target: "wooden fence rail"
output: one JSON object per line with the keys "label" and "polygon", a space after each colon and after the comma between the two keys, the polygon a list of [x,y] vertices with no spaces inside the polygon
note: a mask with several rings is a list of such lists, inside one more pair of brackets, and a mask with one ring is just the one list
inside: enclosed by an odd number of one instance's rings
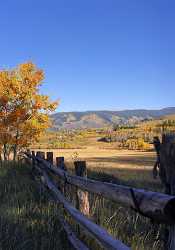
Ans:
{"label": "wooden fence rail", "polygon": [[43,175],[43,181],[47,186],[54,194],[56,200],[64,206],[64,208],[80,226],[82,226],[84,230],[99,242],[105,249],[118,250],[129,250],[129,248],[119,241],[110,236],[105,230],[88,219],[80,212],[76,209],[69,203],[66,200],[64,196],[53,183],[48,176],[44,170],[41,170]]}
{"label": "wooden fence rail", "polygon": [[90,192],[103,196],[103,197],[118,203],[125,206],[133,209],[139,213],[155,221],[160,223],[171,224],[175,224],[175,196],[172,196],[161,193],[143,190],[144,189],[138,189],[126,186],[102,182],[93,180],[88,178],[84,178],[77,176],[71,174],[61,169],[56,167],[50,163],[44,160],[39,157],[36,157],[37,161],[44,166],[44,167],[60,177],[61,178],[68,183]]}
{"label": "wooden fence rail", "polygon": [[[54,183],[49,177],[47,173],[47,169],[43,163],[44,162],[48,164],[50,164],[38,156],[36,158],[33,153],[32,155],[28,153],[26,154],[31,160],[32,158],[32,164],[36,165],[35,166],[35,168],[41,175],[41,180],[44,185],[48,187],[51,192],[52,190],[53,196],[54,194],[55,201],[62,204],[65,210],[75,221],[77,223],[85,230],[86,234],[91,236],[93,238],[98,241],[101,246],[105,249],[118,250],[130,250],[130,248],[125,245],[120,241],[116,239],[114,239],[110,234],[109,236],[108,232],[93,222],[84,215],[78,210],[71,205],[66,199],[59,189],[58,189]],[[77,239],[74,233],[72,232],[70,227],[68,223],[61,217],[60,221],[63,226],[63,227],[68,234],[68,238],[76,250],[88,250],[88,248],[81,241]],[[41,156],[44,158],[42,153]],[[39,155],[41,154],[36,154]]]}
{"label": "wooden fence rail", "polygon": [[103,229],[99,226],[94,223],[85,216],[79,211],[66,201],[66,199],[62,193],[58,189],[50,179],[47,173],[49,171],[60,177],[62,179],[67,183],[75,186],[86,191],[91,192],[118,203],[129,208],[131,208],[142,215],[147,217],[157,222],[162,223],[169,225],[175,224],[175,196],[168,195],[156,192],[148,191],[142,189],[138,189],[126,186],[119,185],[97,181],[91,179],[73,175],[64,170],[64,168],[57,168],[53,165],[52,161],[46,161],[43,156],[43,154],[38,154],[34,157],[34,153],[30,154],[26,152],[26,156],[32,159],[33,164],[37,165],[42,175],[42,181],[53,193],[57,202],[61,203],[64,207],[64,208],[83,229],[94,238],[106,249],[127,250],[129,248],[119,241],[115,239],[111,236]]}

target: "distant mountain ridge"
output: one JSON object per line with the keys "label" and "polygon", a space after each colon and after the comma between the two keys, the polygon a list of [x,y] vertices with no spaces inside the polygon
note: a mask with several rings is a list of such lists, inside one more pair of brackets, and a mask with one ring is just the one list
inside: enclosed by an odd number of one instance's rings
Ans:
{"label": "distant mountain ridge", "polygon": [[63,128],[67,129],[86,128],[99,128],[103,127],[108,126],[114,123],[117,124],[133,124],[146,119],[152,119],[159,118],[163,116],[175,114],[175,107],[170,107],[161,109],[157,110],[137,109],[130,110],[114,111],[101,110],[103,111],[94,111],[72,112],[59,112],[52,115],[51,116],[54,126],[53,124],[53,129],[59,129]]}

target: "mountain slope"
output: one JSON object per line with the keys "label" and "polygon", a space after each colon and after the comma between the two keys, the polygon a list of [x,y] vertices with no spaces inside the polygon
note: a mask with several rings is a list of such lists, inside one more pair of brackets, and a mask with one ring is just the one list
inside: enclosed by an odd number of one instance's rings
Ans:
{"label": "mountain slope", "polygon": [[112,111],[96,111],[74,112],[62,112],[54,114],[50,117],[53,119],[54,128],[70,128],[68,129],[75,128],[98,128],[106,126],[108,126],[113,123],[118,124],[132,124],[136,123],[145,119],[152,119],[159,118],[163,116],[171,115],[175,114],[175,107],[168,107],[170,108],[166,108],[158,110],[154,110],[138,109],[134,110]]}

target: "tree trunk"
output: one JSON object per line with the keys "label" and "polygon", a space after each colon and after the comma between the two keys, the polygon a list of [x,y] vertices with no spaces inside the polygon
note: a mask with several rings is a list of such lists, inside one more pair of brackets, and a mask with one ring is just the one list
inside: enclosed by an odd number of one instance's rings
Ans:
{"label": "tree trunk", "polygon": [[17,145],[14,145],[13,154],[13,161],[16,161],[17,153]]}
{"label": "tree trunk", "polygon": [[17,154],[18,146],[19,132],[18,127],[17,129],[15,138],[16,140],[16,144],[14,145],[13,154],[13,161],[16,161]]}
{"label": "tree trunk", "polygon": [[8,144],[4,144],[3,147],[4,161],[7,161],[8,159],[7,145]]}

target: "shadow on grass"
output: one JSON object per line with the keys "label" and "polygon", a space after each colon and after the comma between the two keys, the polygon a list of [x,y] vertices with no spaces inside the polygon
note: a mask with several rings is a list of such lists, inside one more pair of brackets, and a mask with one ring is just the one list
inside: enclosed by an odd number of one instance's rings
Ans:
{"label": "shadow on grass", "polygon": [[[58,206],[48,201],[47,195],[38,189],[38,184],[32,179],[31,170],[27,165],[20,165],[10,164],[0,167],[0,196],[1,200],[0,209],[0,249],[7,250],[11,249],[18,250],[26,249],[29,250],[41,250],[72,249],[69,244],[58,220]],[[132,249],[146,250],[151,249],[160,249],[161,244],[160,240],[156,238],[160,233],[160,227],[151,225],[149,221],[126,208],[122,208],[114,203],[94,195],[90,195],[91,209],[96,222],[105,228],[115,237],[123,241],[132,247]],[[115,169],[103,168],[103,172],[98,169],[88,170],[88,176],[94,179],[120,184],[151,188],[151,184],[153,180],[151,176],[151,172],[147,170]],[[159,182],[153,184],[158,188]],[[94,246],[94,250],[99,249]]]}
{"label": "shadow on grass", "polygon": [[64,232],[58,220],[58,206],[48,202],[48,196],[39,191],[37,183],[32,179],[31,170],[28,166],[22,164],[6,163],[1,166],[0,171],[0,197],[1,201],[0,208],[0,249],[7,250],[11,249],[17,250],[21,249],[34,250],[41,250],[72,249],[67,240]]}
{"label": "shadow on grass", "polygon": [[102,163],[113,163],[125,165],[124,164],[128,165],[139,166],[140,166],[144,167],[145,165],[148,166],[153,166],[155,161],[155,158],[152,156],[145,156],[139,155],[141,156],[135,155],[137,156],[134,155],[130,156],[119,156],[101,157],[92,157],[85,159],[89,162]]}
{"label": "shadow on grass", "polygon": [[114,184],[125,185],[134,187],[144,189],[161,192],[163,189],[162,185],[158,177],[155,181],[155,179],[153,179],[152,170],[148,169],[130,169],[124,168],[126,169],[112,168],[102,168],[101,170],[98,168],[94,168],[88,169],[88,177],[97,180],[105,182],[109,182]]}

